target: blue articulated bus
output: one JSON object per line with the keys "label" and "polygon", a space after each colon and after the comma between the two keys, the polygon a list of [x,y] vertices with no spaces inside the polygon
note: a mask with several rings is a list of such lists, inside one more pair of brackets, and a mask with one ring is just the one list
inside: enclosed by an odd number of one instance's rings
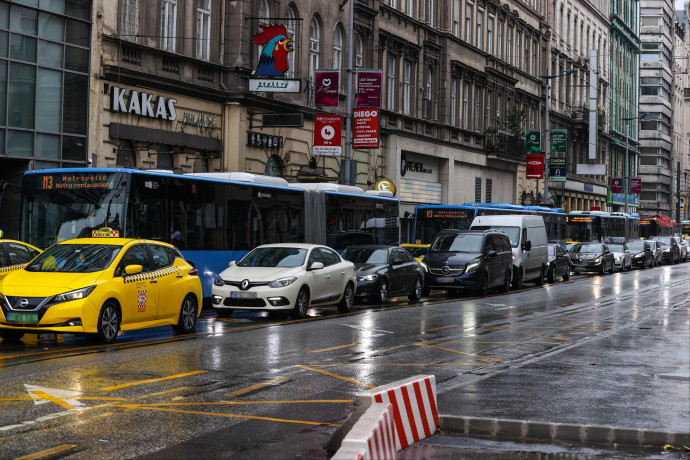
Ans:
{"label": "blue articulated bus", "polygon": [[546,226],[548,242],[565,244],[565,211],[560,208],[553,208],[538,206],[527,206],[505,203],[466,203],[462,205],[421,205],[415,207],[415,222],[414,241],[419,244],[430,244],[438,233],[444,229],[456,229],[467,230],[476,216],[483,215],[530,214],[542,216]]}
{"label": "blue articulated bus", "polygon": [[370,237],[371,241],[383,244],[399,244],[399,205],[389,192],[365,191],[357,187],[326,183],[289,183],[281,178],[242,173],[211,173],[177,174],[170,172],[107,168],[75,168],[29,171],[25,173],[22,188],[22,204],[20,234],[22,240],[41,248],[69,239],[91,235],[92,230],[107,227],[119,230],[121,236],[164,241],[174,244],[199,270],[205,297],[209,297],[211,286],[216,276],[232,260],[238,260],[256,246],[270,243],[301,242],[334,245],[341,235],[353,233]]}
{"label": "blue articulated bus", "polygon": [[640,218],[639,214],[635,213],[628,214],[624,213],[613,213],[601,211],[571,211],[566,216],[566,237],[569,241],[580,242],[620,242],[628,240],[632,240],[640,238]]}

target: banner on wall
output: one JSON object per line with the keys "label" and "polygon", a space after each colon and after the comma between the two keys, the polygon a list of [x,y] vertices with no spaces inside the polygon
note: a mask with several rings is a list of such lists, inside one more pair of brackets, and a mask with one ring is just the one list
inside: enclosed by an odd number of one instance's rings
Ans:
{"label": "banner on wall", "polygon": [[369,70],[367,71],[359,71],[357,74],[357,96],[356,103],[357,107],[370,107],[381,108],[382,70]]}
{"label": "banner on wall", "polygon": [[318,69],[315,73],[315,105],[320,107],[327,106],[339,106],[339,71],[335,70],[322,71]]}

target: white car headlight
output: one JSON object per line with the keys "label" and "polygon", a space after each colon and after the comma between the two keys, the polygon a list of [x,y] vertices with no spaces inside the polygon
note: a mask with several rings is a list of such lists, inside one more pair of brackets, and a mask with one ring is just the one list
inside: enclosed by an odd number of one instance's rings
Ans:
{"label": "white car headlight", "polygon": [[357,281],[373,281],[377,279],[378,278],[378,274],[368,274],[370,275],[366,275],[357,277]]}
{"label": "white car headlight", "polygon": [[601,258],[597,258],[592,262],[596,264],[597,264],[601,262]]}
{"label": "white car headlight", "polygon": [[49,303],[51,304],[70,301],[75,300],[79,300],[87,297],[96,287],[95,285],[72,291],[54,296]]}
{"label": "white car headlight", "polygon": [[270,282],[268,285],[271,288],[279,288],[286,287],[294,283],[297,279],[296,277],[290,277],[288,278],[284,278],[275,280]]}
{"label": "white car headlight", "polygon": [[469,273],[477,270],[480,264],[479,262],[473,262],[475,263],[468,264],[466,267],[465,273]]}
{"label": "white car headlight", "polygon": [[424,262],[420,262],[420,264],[424,270],[428,272],[428,267],[426,263]]}

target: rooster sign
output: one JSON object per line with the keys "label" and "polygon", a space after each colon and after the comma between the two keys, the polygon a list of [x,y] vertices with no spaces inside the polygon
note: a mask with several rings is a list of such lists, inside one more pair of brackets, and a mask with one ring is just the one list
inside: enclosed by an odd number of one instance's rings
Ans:
{"label": "rooster sign", "polygon": [[291,43],[294,41],[287,37],[287,31],[285,25],[276,25],[266,26],[260,25],[262,31],[253,37],[255,44],[264,46],[263,50],[260,56],[258,66],[254,75],[256,77],[283,77],[289,68],[288,59],[288,53],[293,51]]}

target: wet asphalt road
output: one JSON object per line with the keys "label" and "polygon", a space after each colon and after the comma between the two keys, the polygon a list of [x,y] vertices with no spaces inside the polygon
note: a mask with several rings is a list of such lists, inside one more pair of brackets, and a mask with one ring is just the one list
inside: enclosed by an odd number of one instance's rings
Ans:
{"label": "wet asphalt road", "polygon": [[[349,413],[354,393],[421,373],[436,375],[440,413],[544,420],[558,413],[577,423],[612,424],[652,424],[659,429],[677,430],[689,427],[690,383],[682,378],[690,372],[688,341],[688,291],[690,283],[690,263],[604,276],[577,275],[569,282],[525,289],[505,295],[491,293],[487,298],[461,297],[448,298],[440,292],[417,304],[395,298],[386,305],[363,305],[342,316],[334,309],[311,309],[309,319],[301,320],[250,313],[237,313],[231,319],[220,319],[210,312],[202,314],[196,334],[176,338],[167,327],[126,333],[112,346],[98,346],[70,335],[42,341],[28,335],[21,344],[0,344],[0,459],[30,455],[75,458],[227,458],[258,459],[327,458],[322,446]],[[499,452],[495,458],[512,458],[504,448],[462,438],[437,436],[426,443],[437,448],[402,452],[399,458],[487,458],[482,453]],[[658,348],[666,327],[675,326],[657,371],[643,368],[656,363],[636,361],[636,350]],[[625,397],[587,390],[613,374],[629,383]],[[568,452],[547,445],[540,451],[552,458],[607,458],[606,450]],[[650,374],[679,376],[657,396],[644,391]],[[588,397],[593,393],[603,407],[596,407]],[[656,332],[654,340],[639,333],[648,330]]]}

